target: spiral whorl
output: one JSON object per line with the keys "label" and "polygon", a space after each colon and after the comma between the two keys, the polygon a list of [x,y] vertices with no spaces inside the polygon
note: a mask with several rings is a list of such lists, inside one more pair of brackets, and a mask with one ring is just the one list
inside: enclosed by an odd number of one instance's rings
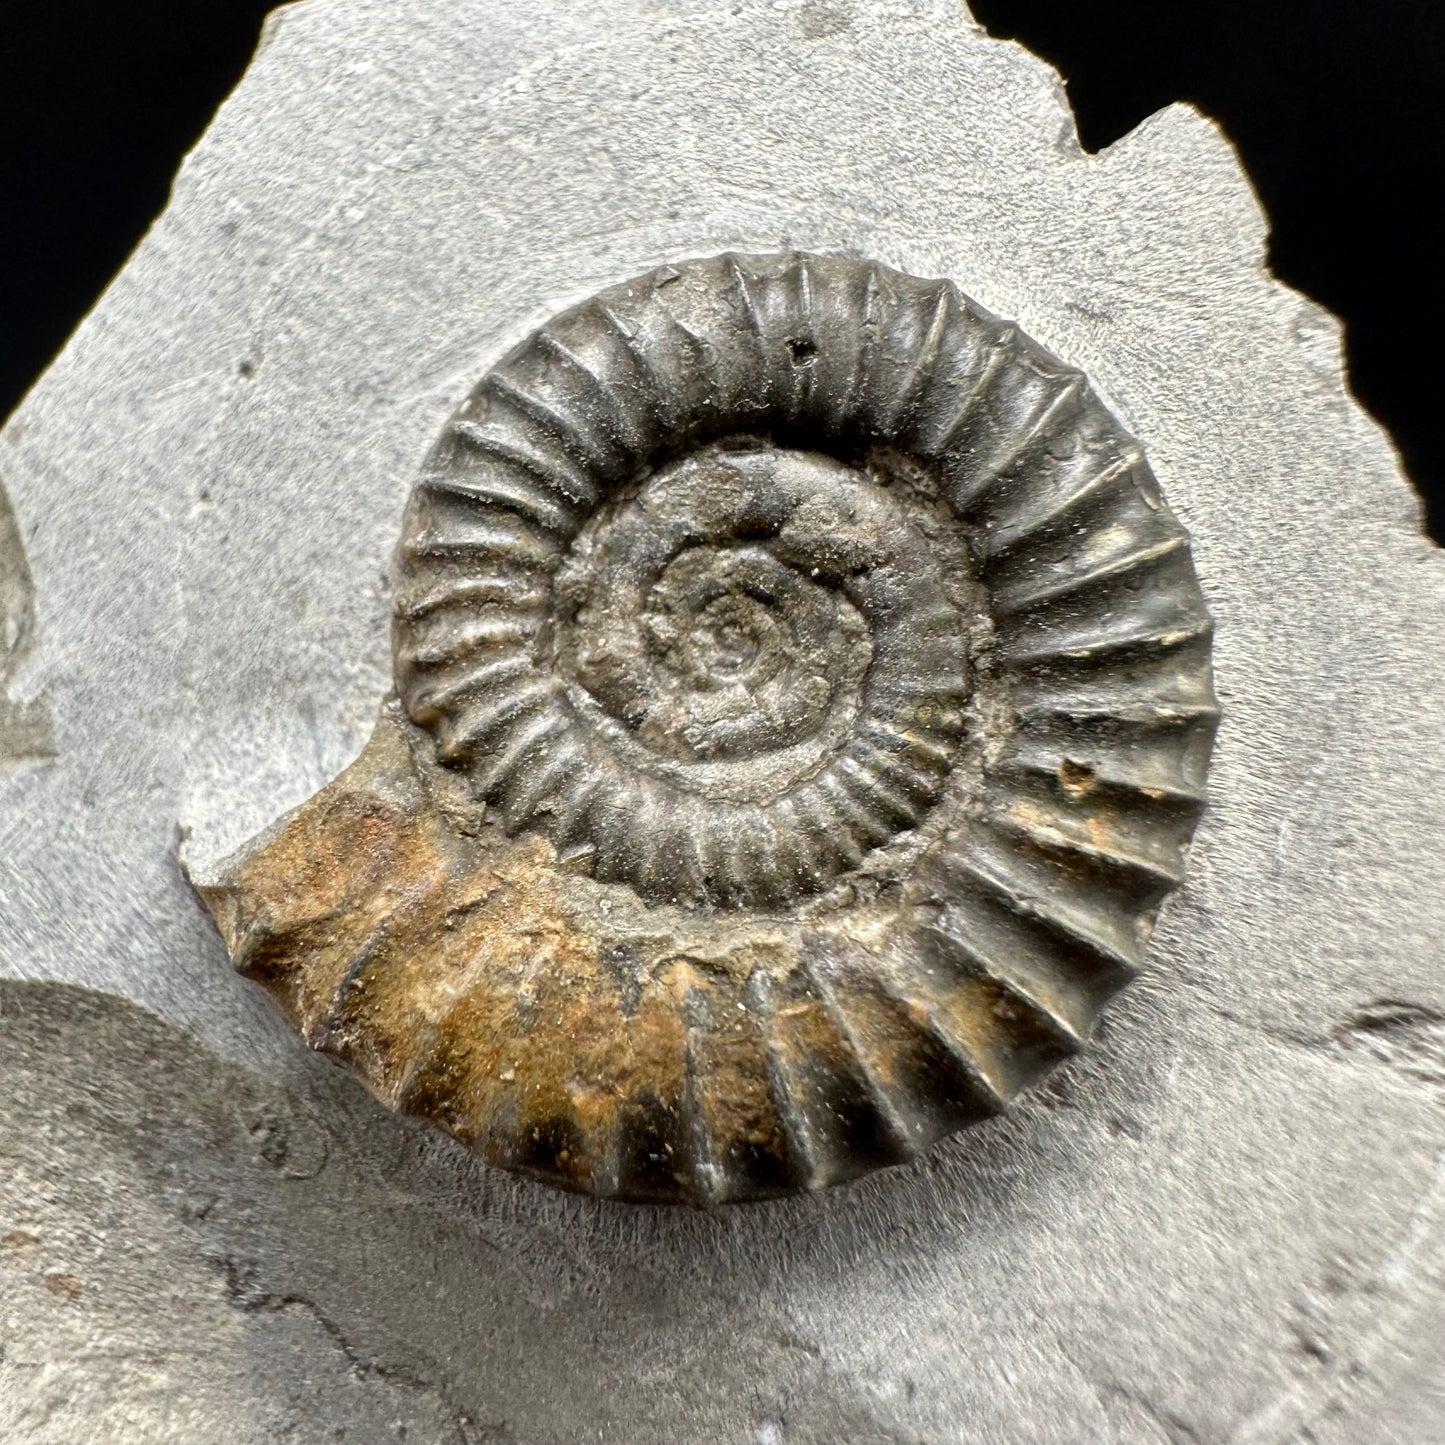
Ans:
{"label": "spiral whorl", "polygon": [[886,484],[919,468],[969,536],[986,549],[1009,537],[992,516],[1025,484],[1034,508],[1074,485],[1081,468],[1102,488],[1142,464],[1077,375],[964,299],[949,282],[923,282],[873,264],[792,254],[765,258],[730,256],[665,269],[597,296],[545,325],[492,371],[451,424],[413,498],[402,552],[396,650],[400,691],[413,721],[435,732],[440,759],[467,769],[478,796],[499,809],[513,831],[538,830],[605,880],[626,882],[654,901],[774,908],[820,888],[922,817],[940,795],[965,723],[968,624],[914,504]]}

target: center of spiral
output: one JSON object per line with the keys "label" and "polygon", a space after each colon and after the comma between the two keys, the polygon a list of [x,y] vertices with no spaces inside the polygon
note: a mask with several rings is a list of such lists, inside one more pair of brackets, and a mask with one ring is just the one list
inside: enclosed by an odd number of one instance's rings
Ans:
{"label": "center of spiral", "polygon": [[755,665],[765,653],[771,659],[777,652],[777,624],[754,599],[729,594],[715,599],[709,603],[688,633],[685,666],[690,674],[718,686],[736,679]]}
{"label": "center of spiral", "polygon": [[766,554],[700,549],[687,551],[670,564],[653,590],[642,621],[660,664],[671,672],[680,685],[711,689],[746,681],[756,686],[766,683],[783,662],[789,618],[785,596],[778,596],[779,588],[768,589],[761,575],[770,565]]}
{"label": "center of spiral", "polygon": [[828,712],[857,681],[867,663],[866,628],[847,599],[805,578],[762,546],[708,542],[684,550],[668,563],[642,600],[638,629],[645,647],[632,670],[620,664],[632,638],[626,630],[598,629],[581,654],[581,679],[620,722],[636,716],[635,735],[660,756],[699,760],[756,756],[803,742],[826,728]]}
{"label": "center of spiral", "polygon": [[762,646],[761,630],[753,618],[740,615],[739,599],[727,598],[711,605],[702,624],[695,629],[690,640],[695,652],[701,653],[701,666],[703,670],[723,679],[735,676],[755,660]]}
{"label": "center of spiral", "polygon": [[843,743],[857,715],[875,641],[854,592],[856,574],[887,559],[887,526],[869,480],[835,460],[816,454],[737,444],[705,448],[655,473],[637,494],[604,507],[578,540],[558,579],[558,661],[571,680],[574,701],[630,764],[700,792],[737,798],[766,796],[814,772]]}

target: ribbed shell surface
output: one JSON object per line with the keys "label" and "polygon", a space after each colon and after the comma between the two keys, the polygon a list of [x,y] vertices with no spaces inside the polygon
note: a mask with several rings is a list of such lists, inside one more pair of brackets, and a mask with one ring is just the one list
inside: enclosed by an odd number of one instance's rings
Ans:
{"label": "ribbed shell surface", "polygon": [[[489,1005],[428,1028],[383,1094],[470,1141],[498,1163],[603,1195],[710,1203],[815,1187],[911,1157],[940,1135],[989,1116],[1086,1037],[1105,1001],[1137,970],[1158,905],[1181,878],[1218,715],[1210,679],[1210,624],[1183,528],[1167,507],[1140,449],[1075,371],[943,281],[916,279],[871,261],[788,253],[681,262],[602,292],[550,321],[494,367],[446,428],[411,499],[396,567],[395,664],[401,707],[439,769],[462,784],[509,847],[533,843],[570,897],[591,889],[601,917],[628,916],[631,941],[593,950],[607,1006],[568,1016],[567,1031],[545,1044],[546,1007],[512,1005],[494,976]],[[321,1013],[317,1035],[355,1040],[371,961]],[[528,1057],[575,1051],[565,1087],[527,1094]],[[514,939],[504,949],[523,995],[542,966]],[[649,998],[676,1021],[640,1038]],[[425,967],[420,943],[395,969]]]}

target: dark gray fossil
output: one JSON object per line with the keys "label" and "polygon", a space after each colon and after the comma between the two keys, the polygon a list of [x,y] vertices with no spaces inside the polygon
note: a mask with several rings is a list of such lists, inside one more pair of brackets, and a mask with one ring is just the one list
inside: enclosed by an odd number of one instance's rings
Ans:
{"label": "dark gray fossil", "polygon": [[911,1157],[940,1135],[989,1116],[1086,1037],[1103,1003],[1133,975],[1199,815],[1217,712],[1210,680],[1210,625],[1183,528],[1170,512],[1139,449],[1075,371],[941,281],[918,280],[873,262],[788,253],[688,261],[603,292],[543,326],[490,372],[449,425],[412,496],[396,568],[396,686],[368,754],[207,895],[240,967],[269,985],[314,1043],[347,1059],[386,1101],[445,1126],[499,1164],[603,1195],[710,1202],[817,1187]]}

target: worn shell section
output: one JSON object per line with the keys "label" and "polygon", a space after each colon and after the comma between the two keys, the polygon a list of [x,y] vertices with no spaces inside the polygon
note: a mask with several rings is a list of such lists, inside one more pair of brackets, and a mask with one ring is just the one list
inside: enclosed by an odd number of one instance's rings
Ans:
{"label": "worn shell section", "polygon": [[1016,893],[958,886],[955,859],[939,854],[938,893],[926,889],[881,939],[827,916],[803,927],[755,922],[723,933],[672,919],[646,930],[617,928],[597,905],[599,884],[558,871],[552,846],[535,835],[486,845],[459,832],[429,794],[411,727],[393,705],[358,764],[286,820],[270,842],[203,893],[238,967],[269,990],[312,1045],[346,1061],[384,1102],[440,1126],[496,1164],[572,1189],[637,1201],[719,1203],[816,1189],[914,1158],[939,1136],[999,1113],[1016,1092],[1076,1049],[1096,1010],[1138,959],[1139,939],[1128,930],[1091,934],[1090,913],[1021,906]]}
{"label": "worn shell section", "polygon": [[820,1187],[914,1157],[938,1137],[990,1116],[1087,1037],[1105,1001],[1138,970],[1158,905],[1181,879],[1218,716],[1210,677],[1210,625],[1187,545],[1139,449],[1076,372],[942,282],[917,280],[871,262],[790,254],[687,262],[605,292],[549,323],[498,365],[450,424],[414,493],[397,562],[397,689],[363,758],[204,894],[239,967],[269,988],[313,1044],[347,1061],[384,1101],[444,1127],[497,1164],[611,1198],[712,1203]]}

